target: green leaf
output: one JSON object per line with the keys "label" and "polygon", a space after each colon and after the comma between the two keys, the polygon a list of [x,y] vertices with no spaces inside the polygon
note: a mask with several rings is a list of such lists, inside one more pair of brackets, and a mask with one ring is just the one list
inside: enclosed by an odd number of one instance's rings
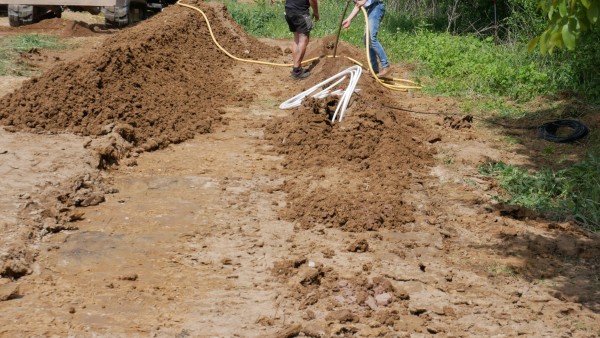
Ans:
{"label": "green leaf", "polygon": [[590,9],[589,8],[591,4],[591,1],[589,0],[581,0],[581,2],[586,9]]}
{"label": "green leaf", "polygon": [[564,0],[559,4],[559,12],[562,18],[568,15],[567,6],[566,1]]}
{"label": "green leaf", "polygon": [[562,35],[561,31],[557,31],[551,34],[549,41],[550,51],[551,54],[553,49],[556,46],[560,48],[562,47],[563,43],[562,39]]}
{"label": "green leaf", "polygon": [[591,24],[596,24],[600,15],[600,1],[593,1],[588,9],[587,14],[589,20]]}
{"label": "green leaf", "polygon": [[548,32],[546,31],[544,31],[540,37],[539,42],[540,50],[541,54],[546,54],[548,51]]}
{"label": "green leaf", "polygon": [[540,39],[540,37],[535,37],[535,38],[531,40],[528,44],[528,51],[531,52],[534,50],[535,46],[539,43]]}
{"label": "green leaf", "polygon": [[569,50],[573,50],[575,47],[575,36],[571,30],[569,29],[569,25],[565,24],[562,29],[562,39],[564,43],[564,44]]}
{"label": "green leaf", "polygon": [[587,31],[589,28],[588,19],[585,13],[583,12],[579,12],[577,15],[576,19],[577,21],[577,29],[581,31]]}

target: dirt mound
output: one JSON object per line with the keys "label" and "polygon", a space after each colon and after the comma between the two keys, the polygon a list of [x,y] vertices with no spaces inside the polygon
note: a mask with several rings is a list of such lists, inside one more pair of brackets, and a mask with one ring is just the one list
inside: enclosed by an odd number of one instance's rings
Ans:
{"label": "dirt mound", "polygon": [[38,23],[34,24],[30,26],[24,26],[27,28],[25,29],[50,31],[53,30],[59,35],[65,37],[79,37],[92,36],[97,33],[94,30],[95,26],[79,21],[65,19],[55,18],[52,19],[44,20]]}
{"label": "dirt mound", "polygon": [[[104,194],[113,192],[100,175],[86,165],[102,169],[116,164],[130,153],[134,146],[137,152],[156,149],[191,138],[197,133],[210,132],[214,124],[223,123],[220,108],[234,102],[250,101],[253,95],[236,90],[234,79],[228,71],[234,62],[217,49],[211,39],[206,25],[197,13],[181,7],[173,7],[151,19],[117,34],[106,41],[98,55],[92,55],[70,62],[60,64],[40,77],[29,80],[17,91],[2,98],[0,105],[0,121],[8,131],[24,130],[45,133],[72,133],[95,136],[84,145],[97,157],[86,158],[84,167],[91,171],[72,177],[63,177],[49,187],[40,188],[19,210],[17,231],[13,226],[17,219],[3,229],[13,236],[2,242],[4,248],[0,255],[0,276],[18,278],[30,272],[30,266],[36,254],[35,243],[46,234],[76,228],[73,222],[80,220],[84,214],[76,208],[95,205],[104,201]],[[210,18],[215,32],[223,38],[219,42],[234,54],[255,58],[264,58],[281,53],[278,49],[266,46],[247,36],[231,19],[221,4],[201,4]],[[43,22],[44,27],[60,26],[66,21],[56,19]],[[39,51],[33,50],[21,57],[31,59],[43,56]],[[125,164],[136,161],[133,155]]]}
{"label": "dirt mound", "polygon": [[98,25],[91,25],[87,23],[79,21],[59,18],[53,18],[51,19],[43,20],[35,24],[18,27],[0,27],[0,32],[5,33],[20,34],[24,34],[32,32],[37,32],[41,31],[62,37],[83,37],[92,36],[99,33]]}
{"label": "dirt mound", "polygon": [[[283,166],[295,172],[296,180],[284,182],[284,190],[289,194],[290,206],[283,214],[288,219],[295,220],[304,228],[320,224],[352,231],[375,230],[382,227],[397,227],[414,221],[413,215],[419,203],[410,199],[403,193],[411,186],[419,185],[419,179],[427,173],[432,162],[433,151],[424,139],[427,132],[417,121],[383,106],[390,100],[390,95],[407,95],[385,89],[367,75],[362,75],[358,85],[361,90],[360,94],[355,94],[342,122],[330,123],[329,116],[337,103],[337,99],[331,97],[325,100],[305,100],[304,105],[292,111],[291,116],[274,121],[267,129],[267,138],[271,139],[278,152],[287,155]],[[306,83],[307,88],[353,64],[345,58],[322,58],[313,69],[313,74]],[[324,39],[313,45],[313,50],[324,52],[329,50],[331,39]],[[342,44],[343,55],[358,56],[361,50]]]}
{"label": "dirt mound", "polygon": [[[41,132],[66,132],[95,136],[105,134],[114,130],[135,146],[145,150],[153,150],[191,138],[197,133],[211,132],[214,124],[222,122],[220,108],[232,101],[252,100],[252,94],[236,90],[234,78],[228,71],[234,61],[218,50],[211,39],[206,25],[199,14],[183,7],[173,6],[149,20],[117,34],[106,41],[98,55],[91,55],[76,61],[58,66],[45,74],[25,83],[20,90],[3,98],[0,102],[0,123],[18,128]],[[233,54],[256,58],[263,58],[281,53],[277,49],[266,46],[246,35],[230,17],[222,4],[198,4],[206,11],[219,42]]]}

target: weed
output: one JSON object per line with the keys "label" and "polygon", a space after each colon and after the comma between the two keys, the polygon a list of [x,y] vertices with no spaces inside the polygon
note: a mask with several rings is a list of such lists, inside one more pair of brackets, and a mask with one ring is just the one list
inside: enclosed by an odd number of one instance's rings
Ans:
{"label": "weed", "polygon": [[545,146],[542,151],[543,154],[546,155],[553,155],[555,152],[555,148],[552,146]]}
{"label": "weed", "polygon": [[29,51],[35,48],[42,49],[56,49],[67,48],[66,44],[60,42],[58,38],[52,36],[33,34],[26,34],[9,37],[0,38],[0,75],[12,75],[23,76],[27,75],[30,71],[25,65],[16,61],[19,53]]}
{"label": "weed", "polygon": [[519,274],[518,273],[515,269],[509,266],[506,266],[498,264],[493,264],[495,265],[488,266],[486,270],[487,270],[488,273],[491,273],[495,275],[507,275],[511,277],[515,277]]}
{"label": "weed", "polygon": [[532,281],[532,284],[542,286],[548,286],[549,284],[548,280],[544,279],[537,279]]}
{"label": "weed", "polygon": [[262,98],[264,99],[259,99],[257,102],[260,107],[265,108],[278,108],[278,107],[280,103],[277,101],[271,98]]}
{"label": "weed", "polygon": [[463,181],[465,184],[473,188],[476,188],[478,186],[476,182],[473,179],[469,178],[464,178]]}
{"label": "weed", "polygon": [[504,139],[504,143],[505,142],[512,145],[519,144],[523,143],[521,142],[523,141],[517,138],[511,137],[509,136]]}
{"label": "weed", "polygon": [[454,158],[448,156],[443,159],[443,163],[446,165],[450,165],[454,164],[455,160]]}

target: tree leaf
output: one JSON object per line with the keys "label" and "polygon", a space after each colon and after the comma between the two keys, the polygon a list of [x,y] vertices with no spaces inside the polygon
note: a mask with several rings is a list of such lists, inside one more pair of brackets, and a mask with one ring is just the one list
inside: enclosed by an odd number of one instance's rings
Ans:
{"label": "tree leaf", "polygon": [[589,22],[587,16],[587,11],[583,10],[582,11],[578,11],[575,18],[577,20],[577,24],[576,29],[582,31],[586,31],[590,28],[589,26]]}
{"label": "tree leaf", "polygon": [[591,4],[591,1],[589,0],[581,0],[581,2],[586,9],[590,9],[589,8]]}
{"label": "tree leaf", "polygon": [[568,15],[567,4],[567,0],[562,0],[559,5],[558,9],[561,17],[565,17]]}
{"label": "tree leaf", "polygon": [[528,51],[531,52],[533,51],[536,46],[539,42],[540,41],[540,37],[535,37],[534,39],[530,40],[530,42],[528,44]]}
{"label": "tree leaf", "polygon": [[587,14],[589,20],[591,24],[596,24],[600,15],[600,1],[593,1],[588,9]]}
{"label": "tree leaf", "polygon": [[563,40],[565,46],[570,50],[574,50],[576,44],[575,41],[575,36],[569,27],[569,25],[565,24],[562,29],[562,42]]}
{"label": "tree leaf", "polygon": [[548,50],[548,32],[546,31],[544,31],[540,37],[539,43],[540,49],[541,54],[546,54]]}

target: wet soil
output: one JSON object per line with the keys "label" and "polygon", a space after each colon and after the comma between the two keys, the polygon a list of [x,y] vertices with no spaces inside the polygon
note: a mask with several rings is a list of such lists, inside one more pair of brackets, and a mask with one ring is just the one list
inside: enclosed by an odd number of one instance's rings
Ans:
{"label": "wet soil", "polygon": [[[0,281],[0,336],[94,336],[222,337],[237,336],[309,337],[484,336],[596,336],[600,331],[600,297],[599,270],[600,238],[568,222],[554,222],[520,209],[498,205],[492,197],[498,192],[493,181],[479,175],[476,166],[489,160],[525,164],[535,163],[534,151],[521,144],[504,144],[505,130],[460,116],[455,118],[397,110],[389,106],[427,112],[455,113],[459,104],[451,99],[387,91],[363,74],[343,122],[330,123],[327,112],[336,100],[310,101],[292,110],[278,110],[279,103],[353,64],[344,58],[320,59],[307,81],[292,82],[288,68],[234,62],[215,48],[199,15],[175,5],[149,20],[114,34],[93,33],[76,59],[38,62],[43,74],[20,83],[6,78],[0,105],[0,159],[4,175],[1,204],[3,228]],[[221,44],[236,56],[288,63],[292,57],[284,51],[288,41],[256,40],[246,35],[219,4],[203,4]],[[311,41],[308,57],[329,54],[331,38]],[[363,61],[362,51],[342,43],[337,53]],[[410,76],[410,67],[398,64],[395,71],[402,77]],[[564,152],[578,153],[581,145],[564,145]]]}

